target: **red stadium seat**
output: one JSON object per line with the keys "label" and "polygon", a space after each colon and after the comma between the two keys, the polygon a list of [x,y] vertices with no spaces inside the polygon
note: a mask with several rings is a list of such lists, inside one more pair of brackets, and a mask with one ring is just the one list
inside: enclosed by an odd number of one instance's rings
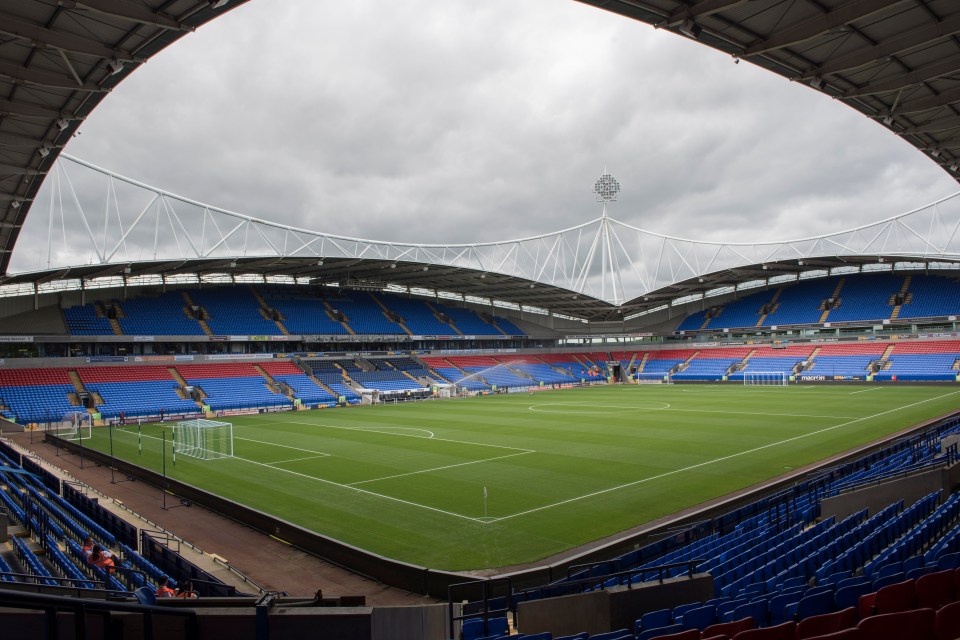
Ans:
{"label": "red stadium seat", "polygon": [[921,576],[916,582],[917,605],[922,608],[931,608],[936,610],[954,601],[955,597],[955,570],[946,570]]}
{"label": "red stadium seat", "polygon": [[915,609],[907,611],[871,616],[860,621],[857,627],[861,632],[863,640],[935,640],[934,629],[936,614],[932,609]]}
{"label": "red stadium seat", "polygon": [[856,626],[858,618],[856,609],[850,606],[849,608],[833,613],[809,617],[798,623],[796,634],[796,640],[800,640],[836,632]]}
{"label": "red stadium seat", "polygon": [[734,640],[794,640],[796,625],[792,620],[779,625],[763,628],[742,631],[734,636]]}
{"label": "red stadium seat", "polygon": [[811,637],[807,640],[866,640],[866,638],[858,628],[854,627],[854,628],[844,630],[824,635]]}
{"label": "red stadium seat", "polygon": [[753,629],[755,625],[753,618],[747,617],[735,621],[710,625],[702,633],[702,638],[709,638],[718,635],[723,635],[734,636],[743,631]]}
{"label": "red stadium seat", "polygon": [[937,611],[935,619],[935,633],[937,640],[955,640],[960,639],[960,601],[945,605]]}
{"label": "red stadium seat", "polygon": [[877,614],[887,614],[907,611],[916,607],[916,589],[914,580],[908,580],[883,587],[876,592],[873,604],[873,612]]}

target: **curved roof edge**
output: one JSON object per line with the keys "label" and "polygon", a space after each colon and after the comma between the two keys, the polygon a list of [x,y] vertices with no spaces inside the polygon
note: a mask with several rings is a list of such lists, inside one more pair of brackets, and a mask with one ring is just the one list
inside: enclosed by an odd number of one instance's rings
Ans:
{"label": "curved roof edge", "polygon": [[141,65],[168,46],[247,0],[139,0],[135,3],[116,0],[84,0],[80,2],[48,2],[36,0],[5,3],[0,12],[0,28],[5,44],[0,50],[0,136],[4,158],[0,168],[0,274],[7,272],[19,232],[48,173],[84,120],[114,88]]}
{"label": "curved roof edge", "polygon": [[[0,284],[70,278],[88,279],[129,274],[238,273],[279,274],[398,287],[415,286],[542,308],[577,317],[612,318],[650,308],[651,302],[693,295],[740,282],[806,271],[816,264],[823,268],[895,262],[917,264],[960,263],[960,193],[899,215],[848,230],[794,240],[738,243],[688,240],[654,233],[603,216],[587,223],[533,237],[484,243],[446,245],[388,242],[347,237],[299,228],[218,208],[128,178],[63,154],[47,190],[49,226],[64,238],[47,238],[47,258],[38,253],[35,273],[0,275]],[[84,231],[66,236],[68,218]],[[87,186],[79,196],[73,185],[81,181]],[[69,246],[71,251],[56,253],[59,246]]]}

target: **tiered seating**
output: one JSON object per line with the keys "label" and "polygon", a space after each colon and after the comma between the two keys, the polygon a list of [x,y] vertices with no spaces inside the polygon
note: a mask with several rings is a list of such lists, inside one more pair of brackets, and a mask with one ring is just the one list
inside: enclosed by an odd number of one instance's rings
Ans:
{"label": "tiered seating", "polygon": [[[315,377],[321,381],[337,394],[345,398],[349,404],[355,404],[360,402],[360,394],[347,384],[343,377],[341,369],[336,366],[333,361],[312,361],[308,363]],[[350,360],[349,364],[355,366]]]}
{"label": "tiered seating", "polygon": [[129,299],[121,303],[123,314],[117,319],[125,335],[205,335],[198,321],[185,312],[186,303],[181,292],[174,291],[157,295]]}
{"label": "tiered seating", "polygon": [[451,363],[468,374],[474,374],[476,378],[482,379],[486,384],[500,388],[528,387],[538,383],[528,378],[516,375],[506,366],[495,358],[482,356],[459,356],[446,359]]}
{"label": "tiered seating", "polygon": [[950,381],[955,380],[960,373],[954,368],[960,357],[960,341],[932,341],[928,342],[915,342],[897,343],[888,359],[889,367],[875,374],[875,380],[937,380]]}
{"label": "tiered seating", "polygon": [[63,309],[64,316],[69,333],[76,335],[105,335],[112,334],[113,330],[108,318],[104,317],[98,317],[95,307],[91,304],[86,305],[70,307]]}
{"label": "tiered seating", "polygon": [[400,325],[388,319],[381,308],[368,293],[360,292],[342,292],[335,297],[328,298],[328,302],[332,308],[343,313],[349,319],[348,324],[357,334],[390,335],[401,335],[405,333]]}
{"label": "tiered seating", "polygon": [[[754,327],[759,319],[762,307],[770,302],[774,294],[772,290],[764,290],[746,296],[738,300],[730,301],[722,305],[719,315],[711,318],[706,328],[712,330],[727,328],[743,328]],[[706,316],[706,312],[700,312],[700,324],[702,324]],[[700,325],[694,328],[699,329]]]}
{"label": "tiered seating", "polygon": [[517,327],[513,322],[506,318],[498,316],[494,316],[494,319],[497,325],[506,335],[519,336],[526,335],[524,331]]}
{"label": "tiered seating", "polygon": [[177,365],[178,372],[192,385],[200,387],[207,395],[204,401],[214,411],[261,407],[293,406],[291,400],[283,395],[275,393],[268,388],[265,379],[249,364],[229,364],[203,365]]}
{"label": "tiered seating", "polygon": [[[33,476],[14,473],[0,473],[0,498],[12,519],[11,524],[28,525],[31,535],[45,549],[42,554],[34,553],[30,538],[17,536],[11,538],[19,572],[36,577],[26,579],[9,575],[1,576],[4,582],[35,581],[45,585],[67,585],[84,589],[108,589],[129,596],[129,592],[141,585],[155,589],[154,581],[162,575],[179,575],[176,567],[183,565],[200,572],[199,578],[212,587],[225,586],[219,579],[198,569],[172,550],[166,550],[173,560],[171,565],[162,570],[143,559],[127,545],[117,542],[123,533],[104,528],[91,518]],[[108,576],[100,569],[89,564],[82,554],[81,543],[89,535],[105,549],[112,549],[117,573]],[[21,469],[20,456],[8,445],[0,443],[0,462],[3,466]],[[118,520],[102,506],[92,503],[93,508],[130,530],[136,539],[136,527]],[[0,572],[14,573],[14,567],[0,558]],[[29,470],[35,473],[42,469],[31,461]],[[149,583],[139,572],[146,572]],[[127,567],[137,571],[124,571]]]}
{"label": "tiered seating", "polygon": [[752,348],[719,348],[717,349],[706,349],[699,351],[697,357],[692,360],[684,371],[678,373],[673,376],[675,380],[721,380],[733,365],[741,361],[750,352]]}
{"label": "tiered seating", "polygon": [[801,281],[794,285],[784,288],[778,298],[775,310],[767,315],[763,322],[763,326],[772,326],[806,324],[815,324],[819,322],[822,312],[819,307],[822,302],[833,294],[839,278],[819,278],[811,280]]}
{"label": "tiered seating", "polygon": [[181,398],[177,393],[179,385],[164,366],[124,366],[122,367],[92,367],[78,368],[77,371],[86,389],[100,395],[104,402],[96,406],[104,418],[131,417],[154,415],[158,414],[161,408],[167,416],[199,413],[199,408],[193,400]]}
{"label": "tiered seating", "polygon": [[207,311],[210,316],[205,321],[215,335],[278,335],[282,333],[274,321],[263,318],[260,312],[260,304],[248,288],[224,288],[192,290],[189,293],[193,302]]}
{"label": "tiered seating", "polygon": [[[829,311],[826,322],[854,322],[877,321],[891,318],[894,306],[891,302],[894,295],[900,293],[905,281],[905,275],[888,273],[844,275],[844,283],[838,295],[840,304]],[[784,287],[777,299],[776,308],[763,319],[763,326],[817,324],[822,316],[821,303],[832,296],[839,281],[838,276],[801,281]],[[960,282],[954,277],[921,274],[912,276],[907,289],[910,300],[901,306],[897,318],[906,319],[941,317],[960,314]],[[677,327],[677,331],[691,332],[729,328],[746,328],[756,326],[762,307],[773,298],[772,292],[765,290],[740,299],[720,304],[720,313],[706,322],[710,309],[693,312],[684,318]]]}
{"label": "tiered seating", "polygon": [[839,294],[840,305],[830,311],[827,322],[843,322],[888,319],[894,307],[890,303],[891,297],[898,293],[903,283],[903,276],[884,273],[846,277],[845,283]]}
{"label": "tiered seating", "polygon": [[660,350],[651,352],[644,369],[642,373],[639,374],[641,378],[652,379],[665,377],[676,365],[684,362],[696,353],[696,350],[684,349],[672,349],[668,350]]}
{"label": "tiered seating", "polygon": [[454,365],[452,361],[444,358],[430,357],[423,357],[422,360],[434,371],[440,375],[449,383],[458,385],[472,391],[485,391],[491,389],[475,373],[462,371]]}
{"label": "tiered seating", "polygon": [[584,363],[576,358],[573,354],[566,353],[564,354],[543,354],[539,358],[551,365],[569,372],[570,376],[577,382],[581,380],[592,381],[602,381],[605,377],[605,370],[601,371],[593,368],[589,365]]}
{"label": "tiered seating", "polygon": [[960,282],[955,278],[927,275],[915,275],[911,279],[908,291],[911,295],[911,301],[901,307],[898,318],[918,318],[957,315],[960,311]]}
{"label": "tiered seating", "polygon": [[372,372],[362,372],[352,373],[351,377],[365,388],[386,391],[419,390],[424,388],[422,385],[406,376],[400,371],[381,370]]}
{"label": "tiered seating", "polygon": [[433,375],[429,370],[411,358],[403,357],[390,357],[392,358],[382,360],[376,363],[381,370],[386,370],[395,369],[404,373],[408,373],[417,379],[426,378],[436,383],[443,383],[444,381],[438,376]]}
{"label": "tiered seating", "polygon": [[536,357],[528,355],[509,355],[507,356],[497,356],[497,360],[516,370],[523,372],[532,378],[528,383],[538,385],[541,381],[544,385],[563,384],[574,382],[574,380],[569,374],[558,371],[553,367],[545,363]]}
{"label": "tiered seating", "polygon": [[19,423],[42,422],[59,422],[63,416],[72,411],[83,411],[82,407],[72,406],[67,395],[76,391],[65,368],[46,368],[44,369],[0,369],[0,400],[10,408],[9,412]]}
{"label": "tiered seating", "polygon": [[404,298],[397,296],[383,295],[380,299],[390,311],[403,318],[404,325],[415,335],[450,335],[455,333],[451,326],[438,320],[424,300]]}
{"label": "tiered seating", "polygon": [[295,395],[303,404],[316,405],[324,404],[328,406],[334,406],[338,399],[318,385],[298,367],[293,362],[285,361],[277,361],[275,362],[265,362],[260,365],[269,375],[279,382],[289,385],[293,390]]}
{"label": "tiered seating", "polygon": [[806,375],[823,376],[866,376],[870,372],[866,369],[870,363],[880,358],[886,347],[884,343],[865,343],[833,344],[823,346],[814,358],[814,366],[806,371]]}
{"label": "tiered seating", "polygon": [[341,323],[331,319],[327,314],[322,299],[308,291],[285,287],[265,287],[260,291],[267,304],[281,313],[283,317],[283,323],[290,333],[300,335],[335,335],[346,334],[347,330]]}
{"label": "tiered seating", "polygon": [[800,362],[805,361],[813,350],[812,346],[789,346],[785,348],[776,349],[771,347],[758,348],[747,362],[743,370],[734,373],[729,376],[729,380],[742,380],[745,371],[754,372],[775,372],[791,374],[795,366]]}
{"label": "tiered seating", "polygon": [[[502,335],[496,328],[481,318],[474,310],[437,304],[435,306],[446,315],[451,318],[458,329],[465,335],[476,335],[480,336],[497,335]],[[518,329],[516,335],[523,335]]]}

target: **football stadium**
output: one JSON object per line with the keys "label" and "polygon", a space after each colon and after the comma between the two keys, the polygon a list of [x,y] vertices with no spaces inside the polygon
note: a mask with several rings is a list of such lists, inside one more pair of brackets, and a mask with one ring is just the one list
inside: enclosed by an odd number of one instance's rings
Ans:
{"label": "football stadium", "polygon": [[[916,203],[913,209],[828,234],[761,242],[716,242],[659,234],[616,219],[620,184],[611,171],[591,178],[599,216],[581,224],[515,239],[465,244],[412,243],[339,235],[202,202],[71,155],[69,145],[84,120],[142,64],[247,0],[25,0],[0,5],[0,502],[0,617],[10,634],[48,638],[291,639],[764,640],[815,638],[953,640],[960,634],[960,194]],[[578,0],[583,4],[665,31],[831,97],[903,140],[956,181],[960,179],[960,6],[949,0]],[[45,268],[17,271],[10,262],[28,216],[46,226]],[[84,239],[57,255],[69,224]]]}

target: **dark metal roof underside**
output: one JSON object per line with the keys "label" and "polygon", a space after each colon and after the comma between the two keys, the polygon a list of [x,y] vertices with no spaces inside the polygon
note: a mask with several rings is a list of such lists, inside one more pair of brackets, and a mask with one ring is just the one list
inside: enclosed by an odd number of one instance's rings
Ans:
{"label": "dark metal roof underside", "polygon": [[[414,262],[345,258],[325,258],[320,265],[315,258],[247,258],[198,260],[148,261],[125,264],[86,265],[47,271],[0,276],[0,285],[38,284],[74,279],[85,281],[111,277],[134,279],[147,274],[175,279],[182,275],[283,276],[310,278],[317,284],[336,283],[346,288],[360,287],[382,289],[390,285],[454,293],[546,309],[555,313],[593,321],[616,321],[640,312],[663,306],[679,298],[694,296],[745,283],[841,268],[875,268],[879,263],[908,265],[911,270],[923,269],[928,260],[922,257],[888,256],[869,256],[808,258],[751,265],[722,270],[655,290],[619,306],[566,289],[521,278],[476,270]],[[946,274],[960,276],[960,270],[948,270]],[[934,265],[942,265],[946,262],[939,258]]]}
{"label": "dark metal roof underside", "polygon": [[[811,87],[838,99],[900,135],[960,180],[960,1],[948,0],[578,0],[677,33]],[[195,28],[247,0],[0,0],[0,274],[6,274],[18,233],[47,172],[82,121],[117,84],[147,59]],[[748,267],[711,274],[701,281],[677,283],[617,307],[572,292],[515,278],[435,266],[424,272],[421,265],[411,263],[392,270],[389,282],[464,293],[549,308],[557,312],[594,319],[613,318],[662,304],[667,300],[809,266],[773,265]],[[302,275],[373,278],[390,266],[377,261],[330,260],[323,267],[292,259],[264,261],[239,259],[237,268],[225,268],[222,261],[138,263],[136,273],[225,272]],[[1,278],[0,282],[13,283],[29,277],[44,281],[61,277],[93,277],[123,270],[123,266],[89,266],[63,271]],[[827,259],[834,266],[855,264],[857,259]]]}
{"label": "dark metal roof underside", "polygon": [[189,32],[247,0],[0,0],[0,273],[6,273],[19,231],[48,170],[84,120],[114,87],[148,59]]}
{"label": "dark metal roof underside", "polygon": [[682,35],[825,93],[880,123],[922,151],[960,181],[960,1],[945,0],[578,0]]}

